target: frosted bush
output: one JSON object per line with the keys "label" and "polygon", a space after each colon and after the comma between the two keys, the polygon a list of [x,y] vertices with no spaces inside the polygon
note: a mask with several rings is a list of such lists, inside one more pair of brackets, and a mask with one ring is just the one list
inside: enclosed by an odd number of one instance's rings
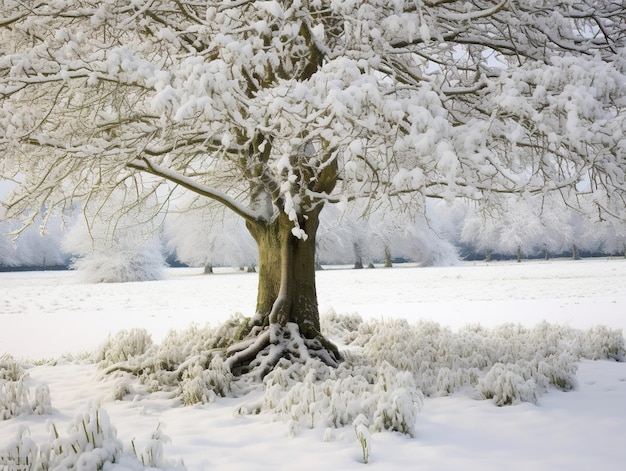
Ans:
{"label": "frosted bush", "polygon": [[22,415],[30,414],[39,415],[49,414],[52,409],[49,389],[47,385],[38,385],[32,393],[21,379],[17,381],[0,381],[0,420],[5,420]]}
{"label": "frosted bush", "polygon": [[20,427],[15,438],[5,445],[4,449],[0,448],[0,469],[5,470],[19,470],[30,471],[36,469],[38,457],[38,448],[36,442],[29,437],[29,430],[25,427]]}
{"label": "frosted bush", "polygon": [[48,386],[44,384],[38,385],[32,390],[26,385],[24,381],[27,375],[23,367],[10,356],[0,357],[0,420],[7,420],[22,415],[30,414],[41,415],[48,414],[52,411],[50,393]]}
{"label": "frosted bush", "polygon": [[113,399],[119,401],[123,400],[126,396],[133,393],[134,389],[130,380],[126,377],[122,377],[114,384],[112,394]]}
{"label": "frosted bush", "polygon": [[617,329],[611,329],[605,326],[597,326],[590,329],[585,333],[583,341],[583,348],[582,355],[586,358],[594,360],[604,358],[609,358],[618,361],[625,361],[626,355],[625,339],[622,331]]}
{"label": "frosted bush", "polygon": [[71,267],[79,272],[81,280],[86,283],[113,283],[154,281],[163,279],[164,259],[159,244],[155,241],[132,249],[121,250],[115,247],[110,248],[96,249],[92,252],[81,255],[71,263]]}
{"label": "frosted bush", "polygon": [[509,364],[496,363],[479,383],[478,390],[483,398],[487,399],[491,399],[499,406],[515,404],[521,402],[529,402],[536,403],[537,397],[537,386],[531,375],[529,370],[517,364]]}
{"label": "frosted bush", "polygon": [[362,318],[358,313],[343,315],[339,315],[332,309],[320,317],[321,328],[327,336],[331,337],[342,343],[349,343],[354,341],[359,335],[359,327],[364,323]]}
{"label": "frosted bush", "polygon": [[[128,197],[135,199],[137,195],[125,192],[122,186],[108,196],[108,202],[94,202],[84,209],[86,218],[77,220],[64,239],[64,249],[75,257],[71,266],[78,271],[83,281],[89,283],[111,283],[149,281],[162,279],[165,263],[161,241],[153,235],[158,232],[158,222],[150,216],[156,208],[147,206],[148,199],[141,204],[126,207]],[[123,211],[116,211],[117,208],[127,208]],[[153,204],[157,202],[148,198]]]}
{"label": "frosted bush", "polygon": [[220,357],[214,357],[209,364],[208,368],[204,368],[198,364],[196,366],[187,368],[183,374],[183,378],[180,385],[182,400],[185,405],[190,405],[198,403],[207,403],[214,402],[218,396],[226,396],[230,394],[233,381],[233,377],[224,364]]}
{"label": "frosted bush", "polygon": [[0,381],[18,381],[25,373],[22,367],[12,356],[8,355],[0,356]]}
{"label": "frosted bush", "polygon": [[396,431],[413,436],[416,417],[422,403],[422,393],[417,389],[413,375],[407,371],[399,371],[388,363],[384,362],[378,367],[378,378],[374,388],[374,394],[378,399],[373,418],[373,428],[378,431],[387,430]]}
{"label": "frosted bush", "polygon": [[417,388],[430,396],[447,395],[464,389],[475,390],[483,397],[496,398],[496,402],[510,404],[522,401],[535,402],[541,393],[552,387],[567,391],[576,387],[577,361],[581,358],[605,358],[624,359],[624,337],[620,331],[599,327],[584,332],[564,326],[555,325],[543,322],[530,329],[517,324],[504,324],[489,330],[475,325],[465,327],[456,332],[432,322],[420,321],[411,326],[404,320],[379,321],[373,320],[359,324],[359,332],[372,332],[368,339],[365,335],[357,336],[350,346],[361,346],[364,354],[374,363],[388,362],[397,369],[412,372]]}
{"label": "frosted bush", "polygon": [[371,424],[374,431],[390,430],[413,435],[417,414],[421,406],[422,393],[415,388],[415,383],[410,373],[399,371],[388,363],[382,364],[375,368],[370,365],[341,365],[336,369],[332,369],[315,359],[302,364],[298,363],[281,362],[264,380],[264,395],[261,410],[271,411],[279,419],[291,422],[290,431],[293,435],[297,430],[296,425],[312,428],[318,425],[340,427],[351,424],[360,416],[366,417]]}
{"label": "frosted bush", "polygon": [[143,453],[137,454],[134,442],[131,451],[125,452],[122,442],[118,439],[116,429],[111,425],[107,412],[101,408],[93,408],[87,413],[78,415],[72,422],[67,435],[62,435],[53,423],[49,423],[50,439],[45,442],[38,444],[28,436],[27,430],[21,428],[16,439],[0,450],[0,469],[47,470],[101,470],[115,465],[127,471],[135,471],[163,469],[186,469],[164,459],[163,446],[168,440],[158,429],[154,432]]}
{"label": "frosted bush", "polygon": [[[538,362],[537,367],[537,371],[538,375],[541,379],[545,379],[548,384],[564,391],[568,391],[576,388],[578,384],[576,377],[578,359],[569,352],[563,351],[558,354],[552,355]],[[545,384],[544,382],[539,384]]]}
{"label": "frosted bush", "polygon": [[[366,418],[369,432],[392,431],[413,435],[423,396],[443,396],[461,391],[471,396],[492,400],[499,405],[510,405],[522,402],[537,402],[540,395],[554,387],[567,391],[576,387],[577,363],[582,358],[623,358],[624,340],[621,332],[601,327],[584,331],[543,322],[532,328],[507,323],[491,330],[472,324],[455,331],[429,320],[410,324],[404,320],[364,320],[358,315],[341,316],[331,311],[322,317],[322,324],[328,336],[346,344],[343,362],[334,369],[317,360],[282,360],[264,377],[261,394],[239,408],[239,413],[268,413],[285,422],[291,435],[297,435],[301,428],[323,427],[329,429],[352,426],[359,416]],[[224,362],[226,349],[247,331],[250,320],[238,315],[218,327],[193,326],[186,330],[170,332],[160,345],[153,344],[144,330],[123,332],[108,340],[96,355],[103,373],[118,377],[113,392],[119,400],[132,392],[134,398],[157,391],[165,391],[180,398],[182,405],[210,403],[224,396],[241,396],[260,386],[253,375],[234,376]]]}
{"label": "frosted bush", "polygon": [[123,447],[121,441],[117,438],[116,429],[111,425],[108,415],[103,409],[94,408],[89,412],[78,415],[72,422],[68,436],[60,436],[55,426],[51,426],[53,438],[49,454],[45,457],[53,468],[57,466],[70,469],[102,469],[105,463],[113,463],[117,455],[121,454]]}
{"label": "frosted bush", "polygon": [[195,325],[184,331],[170,331],[164,340],[158,345],[153,344],[150,335],[143,329],[123,331],[110,338],[95,352],[94,357],[104,375],[118,377],[113,394],[119,400],[132,390],[135,395],[147,394],[159,391],[166,391],[178,395],[185,405],[213,402],[216,397],[231,395],[249,389],[247,381],[234,378],[224,365],[222,356],[224,349],[234,342],[249,320],[240,315],[235,315],[228,321],[217,327],[205,326],[201,328]]}
{"label": "frosted bush", "polygon": [[151,336],[145,329],[132,329],[127,331],[123,330],[119,332],[114,336],[109,336],[107,340],[98,348],[94,355],[96,361],[100,362],[101,366],[108,366],[117,363],[127,361],[131,358],[145,353],[153,344]]}

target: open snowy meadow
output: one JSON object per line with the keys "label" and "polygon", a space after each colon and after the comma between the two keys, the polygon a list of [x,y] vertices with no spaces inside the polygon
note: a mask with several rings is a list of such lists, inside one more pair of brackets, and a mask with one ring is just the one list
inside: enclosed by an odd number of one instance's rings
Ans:
{"label": "open snowy meadow", "polygon": [[293,368],[286,365],[267,376],[263,386],[236,382],[216,362],[203,348],[219,336],[219,325],[239,314],[252,315],[255,302],[257,275],[224,269],[213,275],[201,275],[201,269],[168,269],[165,281],[118,284],[81,284],[75,272],[0,273],[0,470],[51,469],[98,469],[133,470],[151,467],[196,470],[489,470],[617,470],[626,468],[626,365],[623,361],[626,320],[626,259],[595,259],[522,262],[464,263],[451,267],[420,268],[409,266],[370,270],[328,269],[318,272],[317,284],[323,328],[345,351],[347,365],[334,372],[316,364]]}

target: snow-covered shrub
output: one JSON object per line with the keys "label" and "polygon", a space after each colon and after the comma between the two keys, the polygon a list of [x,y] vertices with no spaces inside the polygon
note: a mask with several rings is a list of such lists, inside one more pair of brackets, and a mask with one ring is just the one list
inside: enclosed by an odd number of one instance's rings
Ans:
{"label": "snow-covered shrub", "polygon": [[15,438],[8,443],[4,449],[0,448],[0,469],[6,470],[35,471],[38,460],[38,447],[34,440],[30,439],[28,427],[20,427]]}
{"label": "snow-covered shrub", "polygon": [[113,463],[118,455],[122,453],[123,447],[122,443],[117,437],[116,429],[111,425],[108,415],[104,409],[94,408],[88,412],[78,415],[72,423],[68,436],[60,436],[55,425],[51,425],[52,441],[48,454],[43,454],[41,459],[46,459],[51,468],[59,467],[82,469],[102,469],[105,463]]}
{"label": "snow-covered shrub", "polygon": [[582,353],[585,358],[594,360],[604,358],[609,358],[618,361],[626,361],[626,350],[624,334],[621,329],[611,329],[605,326],[597,326],[591,328],[585,332],[583,343],[584,347]]}
{"label": "snow-covered shrub", "polygon": [[523,401],[535,402],[538,396],[551,386],[567,391],[576,387],[577,361],[581,358],[624,358],[624,338],[621,332],[599,327],[584,332],[568,327],[543,322],[530,329],[517,324],[503,324],[490,330],[474,325],[463,328],[456,332],[433,322],[420,321],[411,326],[405,320],[391,320],[387,321],[371,320],[360,324],[358,328],[359,334],[349,346],[361,346],[364,354],[374,363],[388,362],[399,370],[405,370],[412,373],[418,389],[430,396],[446,395],[465,389],[478,391],[479,396],[493,398],[497,396],[496,402],[507,404]]}
{"label": "snow-covered shrub", "polygon": [[74,256],[72,267],[78,271],[83,281],[89,283],[111,283],[149,281],[162,279],[165,262],[161,240],[154,234],[158,232],[158,221],[154,219],[154,209],[148,207],[147,203],[126,208],[122,213],[117,208],[125,208],[124,202],[128,195],[121,188],[109,196],[109,201],[98,204],[93,204],[84,209],[86,218],[77,220],[66,236],[63,246],[66,251]]}
{"label": "snow-covered shrub", "polygon": [[369,420],[365,416],[361,414],[355,420],[353,424],[354,426],[355,434],[362,448],[363,463],[366,464],[369,462],[369,458],[371,449],[370,442],[369,424]]}
{"label": "snow-covered shrub", "polygon": [[32,390],[26,385],[24,381],[27,375],[23,367],[10,356],[7,355],[0,357],[0,420],[7,420],[20,415],[29,414],[42,415],[50,413],[52,409],[51,405],[50,392],[48,386],[44,384],[38,385]]}
{"label": "snow-covered shrub", "polygon": [[545,383],[555,387],[564,391],[574,390],[578,384],[576,377],[578,358],[566,350],[557,354],[546,357],[544,360],[539,360],[536,364],[537,377],[534,379],[542,385],[544,390],[546,389]]}
{"label": "snow-covered shrub", "polygon": [[4,355],[0,357],[0,381],[17,381],[22,378],[25,372],[21,365],[10,355]]}
{"label": "snow-covered shrub", "polygon": [[114,336],[109,335],[108,339],[98,348],[94,354],[95,361],[99,362],[101,366],[108,366],[117,363],[127,361],[131,358],[145,353],[153,343],[151,336],[146,329],[135,328],[130,330],[124,330],[120,331]]}
{"label": "snow-covered shrub", "polygon": [[354,341],[358,336],[359,327],[363,324],[363,319],[358,313],[340,315],[331,309],[320,317],[321,330],[324,331],[326,335],[342,343],[349,343]]}
{"label": "snow-covered shrub", "polygon": [[164,459],[163,446],[167,439],[158,428],[152,435],[143,453],[137,454],[134,442],[130,451],[125,451],[122,443],[117,437],[117,431],[111,424],[107,412],[101,408],[92,408],[88,413],[80,414],[73,420],[67,435],[61,435],[55,424],[49,422],[50,440],[39,444],[30,438],[24,429],[20,429],[17,438],[0,450],[0,469],[18,469],[31,471],[38,470],[97,470],[108,469],[114,465],[124,470],[133,471],[164,469],[186,469],[176,463]]}
{"label": "snow-covered shrub", "polygon": [[180,386],[182,400],[185,405],[190,405],[198,403],[207,403],[214,402],[218,396],[228,396],[231,390],[233,379],[232,373],[225,366],[221,357],[214,357],[210,362],[206,368],[201,365],[206,364],[206,360],[198,363],[185,369]]}
{"label": "snow-covered shrub", "polygon": [[245,381],[236,380],[224,365],[222,356],[224,349],[233,343],[249,320],[240,315],[235,315],[228,321],[216,327],[207,325],[201,328],[195,325],[184,331],[170,331],[164,340],[158,345],[153,344],[150,335],[142,329],[121,332],[107,340],[94,354],[94,358],[103,374],[118,378],[112,395],[119,400],[132,391],[135,395],[147,394],[158,391],[165,391],[177,394],[185,405],[213,402],[216,397],[231,395],[248,387]]}
{"label": "snow-covered shrub", "polygon": [[515,404],[521,402],[530,402],[535,403],[537,399],[537,386],[530,373],[529,369],[514,363],[496,363],[479,383],[478,390],[483,398],[487,399],[491,399],[499,406]]}
{"label": "snow-covered shrub", "polygon": [[32,392],[24,383],[21,378],[17,381],[0,381],[0,420],[6,420],[21,415],[27,414],[42,415],[48,414],[52,411],[49,387],[46,384],[38,385]]}
{"label": "snow-covered shrub", "polygon": [[342,364],[335,370],[316,360],[311,360],[304,363],[282,362],[265,377],[263,402],[259,410],[272,411],[279,419],[289,421],[291,434],[296,433],[298,426],[312,428],[321,424],[332,427],[340,427],[351,424],[360,416],[366,416],[374,431],[390,430],[413,435],[417,414],[421,406],[422,394],[415,387],[415,383],[410,373],[399,371],[387,363],[375,367],[367,364]]}
{"label": "snow-covered shrub", "polygon": [[126,396],[133,393],[134,389],[132,385],[132,381],[130,381],[128,377],[123,377],[118,379],[114,385],[113,384],[112,396],[114,400],[119,401],[123,400]]}
{"label": "snow-covered shrub", "polygon": [[396,431],[413,436],[417,415],[422,403],[422,393],[417,389],[413,375],[407,371],[399,371],[384,361],[377,369],[378,378],[374,388],[374,394],[378,399],[373,418],[373,428],[377,431],[387,430]]}
{"label": "snow-covered shrub", "polygon": [[138,248],[126,249],[111,247],[106,247],[86,253],[78,253],[78,257],[73,260],[71,267],[79,272],[83,283],[116,283],[150,281],[159,280],[163,278],[164,259],[160,251],[160,242],[153,240],[145,243]]}

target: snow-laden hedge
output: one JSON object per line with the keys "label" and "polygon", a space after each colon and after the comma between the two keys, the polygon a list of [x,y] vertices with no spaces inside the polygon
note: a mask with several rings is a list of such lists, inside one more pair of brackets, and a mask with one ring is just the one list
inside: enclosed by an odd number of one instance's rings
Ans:
{"label": "snow-laden hedge", "polygon": [[[423,396],[441,396],[461,391],[473,397],[492,400],[497,406],[535,401],[551,387],[566,391],[576,387],[577,362],[582,358],[597,359],[607,358],[623,361],[625,357],[624,337],[621,331],[599,326],[585,331],[543,322],[531,329],[515,324],[506,324],[490,330],[473,324],[456,331],[433,322],[421,321],[411,325],[405,320],[363,320],[359,315],[341,315],[331,312],[322,317],[322,328],[328,336],[342,346],[346,360],[337,368],[330,368],[317,361],[302,363],[282,362],[264,378],[262,400],[241,406],[240,413],[270,413],[287,422],[292,433],[296,433],[299,427],[340,427],[351,424],[360,416],[367,421],[371,430],[394,430],[409,434],[414,434],[415,419]],[[224,365],[223,351],[231,339],[236,339],[246,319],[236,315],[228,322],[217,327],[192,327],[185,331],[171,332],[160,345],[155,345],[144,330],[122,332],[106,341],[95,356],[104,375],[115,378],[114,398],[121,399],[130,394],[135,397],[165,390],[177,395],[183,404],[208,403],[221,396],[241,396],[258,386],[250,377],[234,377]]]}

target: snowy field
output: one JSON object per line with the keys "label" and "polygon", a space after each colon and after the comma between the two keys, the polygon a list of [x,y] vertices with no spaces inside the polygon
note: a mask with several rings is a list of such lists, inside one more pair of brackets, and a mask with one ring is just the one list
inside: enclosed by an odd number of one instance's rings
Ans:
{"label": "snowy field", "polygon": [[[497,408],[491,400],[479,400],[461,391],[445,397],[426,397],[417,416],[414,437],[388,431],[373,433],[368,440],[369,464],[363,464],[362,448],[351,425],[330,432],[322,425],[290,433],[288,424],[271,414],[245,415],[234,413],[251,398],[219,398],[213,403],[182,407],[177,399],[161,393],[124,401],[113,401],[112,381],[102,377],[96,366],[85,358],[109,336],[123,329],[145,328],[157,344],[173,329],[187,329],[191,325],[218,324],[237,312],[252,314],[256,292],[256,274],[224,272],[204,277],[199,269],[169,269],[166,281],[127,284],[87,285],[78,283],[75,272],[0,273],[0,357],[8,353],[26,368],[28,386],[49,385],[52,412],[45,415],[20,415],[0,422],[0,467],[3,471],[3,452],[19,435],[40,444],[50,440],[52,422],[61,435],[67,432],[75,418],[99,405],[105,410],[125,447],[146,448],[155,430],[170,438],[157,440],[171,466],[182,461],[188,470],[317,470],[321,469],[432,470],[586,470],[590,469],[617,470],[626,468],[626,364],[608,360],[581,360],[578,365],[576,390],[565,392],[553,388],[532,402]],[[318,272],[318,292],[321,312],[358,313],[365,320],[407,319],[411,324],[425,319],[456,330],[473,323],[489,328],[509,323],[532,327],[543,321],[582,330],[602,324],[613,329],[626,329],[626,259],[599,260],[469,263],[443,268],[419,268],[407,266],[370,270],[328,269]]]}

